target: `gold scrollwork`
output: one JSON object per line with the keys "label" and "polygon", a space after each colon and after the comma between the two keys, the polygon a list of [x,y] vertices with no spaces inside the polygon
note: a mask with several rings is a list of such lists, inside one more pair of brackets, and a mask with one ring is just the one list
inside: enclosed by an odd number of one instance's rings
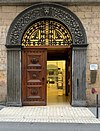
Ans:
{"label": "gold scrollwork", "polygon": [[71,34],[67,28],[60,23],[52,20],[43,20],[45,21],[40,21],[35,23],[27,29],[24,35],[23,34],[22,42],[22,46],[32,46],[47,45],[70,45],[71,47],[72,43],[72,38]]}

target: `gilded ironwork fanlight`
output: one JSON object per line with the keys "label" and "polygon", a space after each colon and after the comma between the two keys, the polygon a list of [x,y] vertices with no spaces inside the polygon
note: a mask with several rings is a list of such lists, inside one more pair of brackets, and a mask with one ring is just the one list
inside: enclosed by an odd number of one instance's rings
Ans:
{"label": "gilded ironwork fanlight", "polygon": [[22,46],[32,46],[47,45],[72,45],[72,37],[68,29],[64,27],[61,23],[51,20],[43,20],[45,21],[40,21],[35,23],[27,29],[27,30],[23,36],[22,42]]}

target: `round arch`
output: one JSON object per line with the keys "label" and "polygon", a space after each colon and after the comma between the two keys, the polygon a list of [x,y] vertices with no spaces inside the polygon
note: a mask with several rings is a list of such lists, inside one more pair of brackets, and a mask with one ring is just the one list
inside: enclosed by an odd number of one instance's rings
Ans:
{"label": "round arch", "polygon": [[[87,42],[85,30],[81,22],[77,16],[68,9],[63,6],[57,4],[51,3],[40,3],[31,6],[23,11],[15,18],[10,27],[8,32],[6,41],[7,53],[7,100],[7,105],[21,105],[21,53],[22,41],[22,37],[27,28],[35,21],[39,20],[40,19],[53,19],[57,21],[59,21],[68,28],[71,33],[73,41],[72,46],[73,47],[72,52],[72,105],[85,105],[85,101],[86,75],[86,52]],[[13,69],[13,73],[12,71]]]}
{"label": "round arch", "polygon": [[57,20],[62,22],[69,30],[72,34],[73,40],[73,46],[76,45],[80,46],[85,45],[87,45],[86,36],[86,34],[83,26],[81,22],[77,16],[68,9],[60,5],[52,3],[42,3],[34,5],[33,5],[20,13],[14,20],[11,25],[8,32],[6,45],[8,48],[12,46],[13,47],[20,47],[21,45],[21,39],[24,32],[31,23],[36,20],[40,19],[49,18]]}

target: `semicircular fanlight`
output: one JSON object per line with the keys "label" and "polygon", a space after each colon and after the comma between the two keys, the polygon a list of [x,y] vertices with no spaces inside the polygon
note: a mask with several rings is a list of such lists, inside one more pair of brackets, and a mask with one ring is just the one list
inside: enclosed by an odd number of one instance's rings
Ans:
{"label": "semicircular fanlight", "polygon": [[72,45],[72,38],[71,34],[68,29],[61,24],[61,23],[51,20],[42,20],[44,21],[40,21],[35,23],[28,28],[24,34],[22,40],[22,46],[32,46],[47,45]]}

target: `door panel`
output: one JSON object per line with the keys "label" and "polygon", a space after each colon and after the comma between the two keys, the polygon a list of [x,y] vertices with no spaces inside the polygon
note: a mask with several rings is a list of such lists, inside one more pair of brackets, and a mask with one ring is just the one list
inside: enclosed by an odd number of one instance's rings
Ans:
{"label": "door panel", "polygon": [[66,90],[66,95],[70,97],[69,98],[70,101],[69,101],[71,105],[72,98],[72,94],[71,96],[72,92],[72,87],[71,82],[72,84],[72,78],[71,80],[72,76],[72,72],[71,65],[72,67],[71,63],[72,59],[71,61],[71,50],[69,51],[67,57],[68,55],[66,62],[66,87],[67,85]]}
{"label": "door panel", "polygon": [[23,105],[46,105],[46,65],[47,57],[47,53],[46,49],[28,48],[23,48],[22,53],[22,101]]}

